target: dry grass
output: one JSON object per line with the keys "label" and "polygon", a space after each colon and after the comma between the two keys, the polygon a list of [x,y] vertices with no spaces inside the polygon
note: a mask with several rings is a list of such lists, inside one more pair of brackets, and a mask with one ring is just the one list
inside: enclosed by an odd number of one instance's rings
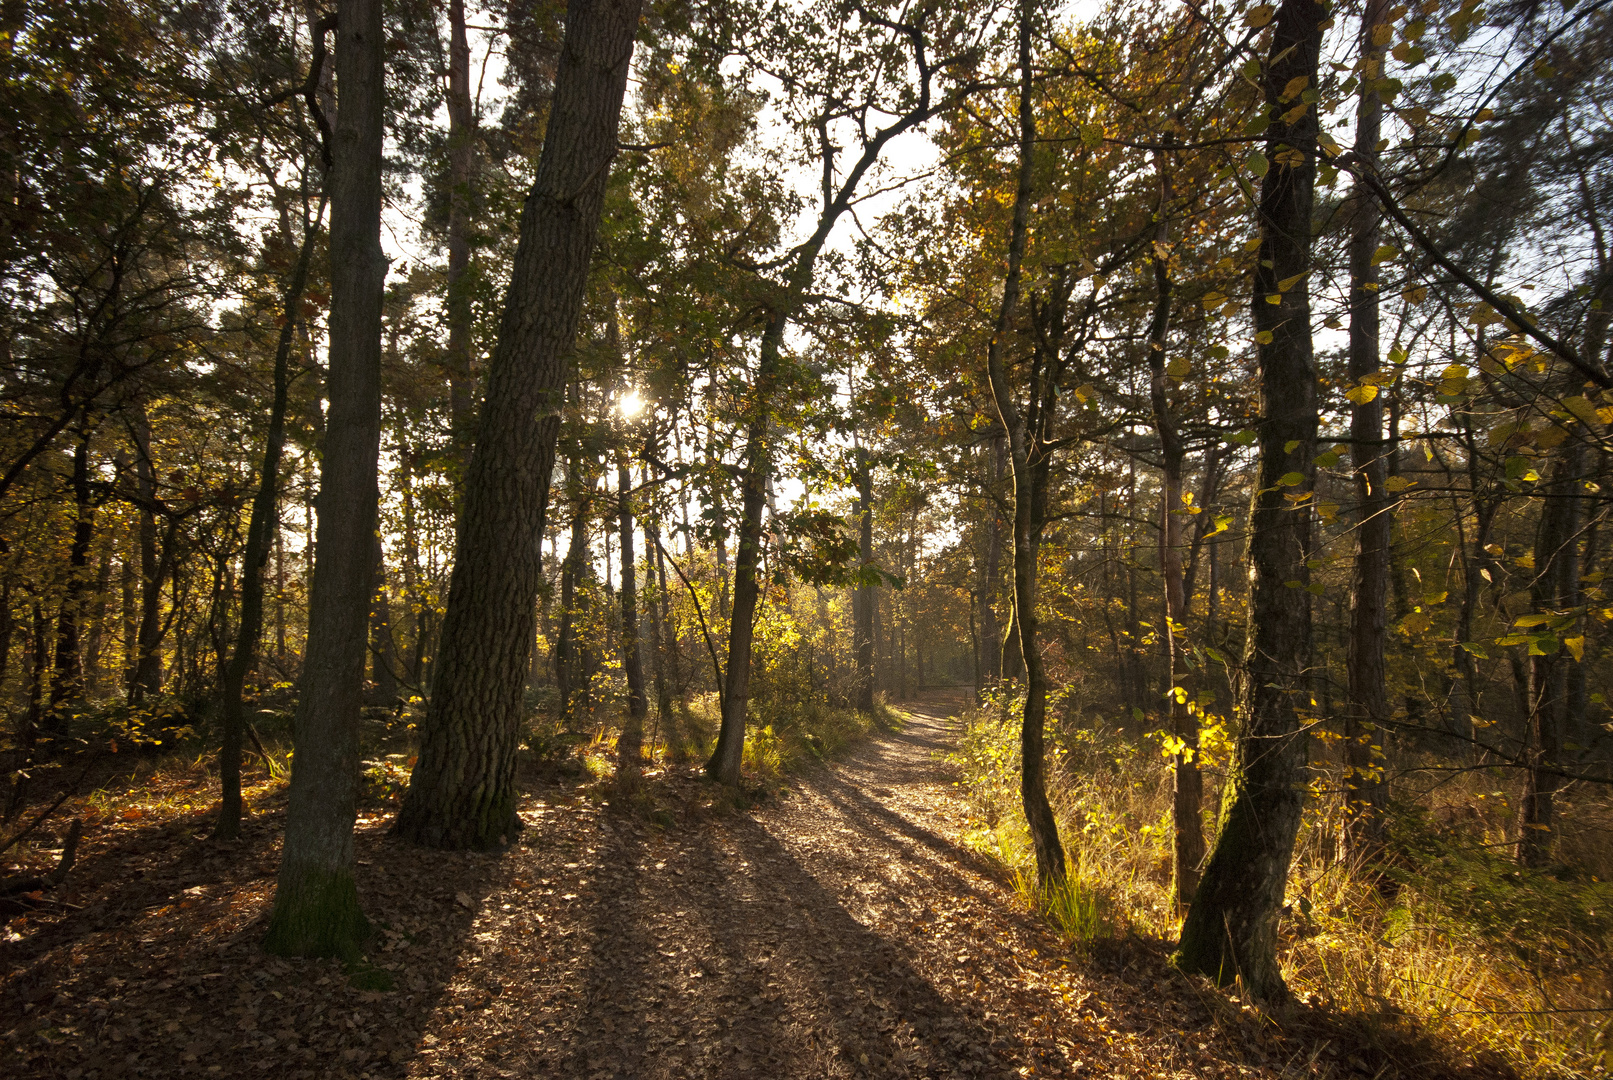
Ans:
{"label": "dry grass", "polygon": [[[1609,947],[1613,931],[1613,888],[1604,881],[1613,817],[1605,803],[1582,795],[1565,809],[1564,866],[1551,873],[1521,872],[1506,859],[1505,836],[1512,811],[1496,777],[1481,769],[1450,778],[1409,774],[1400,789],[1411,792],[1424,780],[1430,792],[1396,808],[1392,832],[1394,857],[1387,867],[1351,866],[1335,858],[1338,830],[1336,786],[1321,765],[1302,826],[1280,929],[1285,977],[1296,994],[1348,1016],[1366,1036],[1414,1027],[1466,1056],[1494,1056],[1529,1077],[1602,1076],[1613,1063]],[[1027,902],[1041,908],[1072,942],[1118,934],[1173,942],[1181,925],[1170,898],[1170,784],[1158,748],[1091,731],[1060,732],[1051,766],[1053,799],[1081,901],[1073,918],[1057,899],[1035,896],[1032,856],[1018,800],[1017,718],[996,709],[967,713],[956,762],[975,814],[972,845],[1007,864]],[[1212,769],[1205,786],[1213,794],[1221,777]],[[1206,836],[1213,836],[1213,807],[1206,807]]]}

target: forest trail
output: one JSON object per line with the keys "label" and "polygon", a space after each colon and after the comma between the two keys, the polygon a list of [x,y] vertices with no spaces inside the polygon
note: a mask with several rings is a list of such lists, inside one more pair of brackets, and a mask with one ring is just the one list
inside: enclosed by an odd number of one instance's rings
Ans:
{"label": "forest trail", "polygon": [[362,991],[334,963],[276,961],[258,948],[276,869],[280,807],[259,806],[246,836],[233,847],[206,840],[201,814],[160,827],[95,831],[71,902],[84,910],[25,926],[0,948],[0,1073],[9,1076],[136,1076],[708,1078],[1142,1076],[1390,1076],[1318,1034],[1286,1039],[1166,968],[1158,950],[1113,943],[1093,958],[1070,953],[1016,898],[994,865],[959,844],[967,819],[942,760],[961,699],[936,696],[909,706],[902,730],[868,738],[835,763],[793,778],[787,793],[745,813],[712,809],[713,790],[688,767],[651,778],[658,811],[625,815],[600,804],[577,779],[529,782],[521,841],[500,856],[421,851],[385,836],[389,814],[362,814],[357,836],[362,900],[380,929],[369,956],[396,981],[394,991]]}

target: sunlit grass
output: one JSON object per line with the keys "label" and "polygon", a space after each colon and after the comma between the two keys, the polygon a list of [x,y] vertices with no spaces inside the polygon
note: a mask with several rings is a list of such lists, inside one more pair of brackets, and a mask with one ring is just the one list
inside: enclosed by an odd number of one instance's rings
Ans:
{"label": "sunlit grass", "polygon": [[[1396,822],[1397,861],[1386,875],[1337,860],[1337,803],[1324,797],[1313,799],[1305,814],[1279,930],[1284,974],[1295,994],[1357,1017],[1367,1029],[1411,1023],[1448,1043],[1454,1056],[1495,1055],[1528,1076],[1600,1076],[1613,1027],[1608,1018],[1608,927],[1613,925],[1613,889],[1593,875],[1606,833],[1584,824],[1606,808],[1579,809],[1580,833],[1568,847],[1583,861],[1578,876],[1520,873],[1504,858],[1503,840],[1510,809],[1485,773],[1439,787],[1438,806],[1401,809]],[[1171,943],[1180,929],[1170,892],[1170,782],[1156,747],[1132,745],[1116,735],[1084,732],[1062,742],[1051,760],[1051,793],[1072,870],[1068,897],[1037,894],[1034,861],[1020,805],[1017,718],[980,710],[966,715],[959,749],[952,757],[975,820],[966,842],[1004,864],[1020,895],[1074,943],[1117,932]],[[1220,776],[1206,775],[1205,836],[1213,837],[1214,793]]]}

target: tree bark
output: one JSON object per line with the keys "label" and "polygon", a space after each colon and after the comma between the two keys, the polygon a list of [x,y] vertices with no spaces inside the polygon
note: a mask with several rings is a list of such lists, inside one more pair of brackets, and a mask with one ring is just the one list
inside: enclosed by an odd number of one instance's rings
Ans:
{"label": "tree bark", "polygon": [[264,577],[272,539],[278,535],[279,473],[283,456],[290,381],[290,361],[296,314],[305,288],[324,208],[323,202],[312,220],[306,224],[302,247],[283,296],[282,320],[273,367],[271,404],[258,485],[251,508],[241,574],[240,616],[234,650],[224,669],[221,692],[222,744],[220,757],[221,807],[214,834],[217,839],[234,839],[239,835],[242,812],[241,769],[246,724],[243,698],[245,682],[256,663],[264,611]]}
{"label": "tree bark", "polygon": [[568,726],[571,715],[571,699],[581,669],[577,659],[576,618],[576,589],[587,554],[587,522],[589,510],[586,489],[576,471],[576,462],[570,462],[567,469],[568,484],[574,487],[576,496],[573,504],[568,551],[561,569],[560,622],[555,649],[555,673],[558,698],[558,715],[563,726]]}
{"label": "tree bark", "polygon": [[[1385,789],[1382,777],[1381,731],[1389,716],[1385,654],[1388,636],[1388,579],[1394,505],[1386,489],[1387,467],[1384,444],[1382,393],[1373,385],[1370,399],[1351,404],[1351,459],[1358,511],[1355,560],[1352,573],[1347,654],[1348,703],[1345,712],[1346,817],[1341,840],[1342,854],[1356,862],[1375,858],[1382,849]],[[1355,188],[1354,227],[1348,251],[1351,278],[1348,374],[1353,385],[1380,372],[1378,270],[1373,260],[1380,241],[1381,211],[1371,191],[1359,183]],[[1357,112],[1355,153],[1371,167],[1375,167],[1383,107],[1376,85],[1385,50],[1373,40],[1373,29],[1384,22],[1387,0],[1369,0],[1362,19],[1361,48],[1366,65]]]}
{"label": "tree bark", "polygon": [[469,459],[473,425],[474,377],[471,353],[472,306],[467,273],[470,261],[469,237],[471,178],[475,124],[469,74],[469,53],[464,0],[449,0],[449,60],[446,102],[449,121],[449,201],[447,231],[448,266],[446,311],[448,324],[447,367],[452,440],[461,475],[455,479],[463,483],[463,471]]}
{"label": "tree bark", "polygon": [[136,445],[136,489],[141,502],[137,531],[139,548],[141,593],[140,611],[130,683],[129,698],[132,703],[139,704],[148,696],[160,693],[162,686],[162,662],[159,650],[163,633],[160,611],[160,597],[164,576],[164,560],[159,558],[155,515],[152,507],[156,498],[156,474],[150,446],[150,429],[144,401],[136,398],[129,421],[130,432]]}
{"label": "tree bark", "polygon": [[331,174],[329,359],[327,388],[329,409],[322,449],[316,556],[310,600],[307,644],[294,723],[294,754],[281,865],[265,948],[280,955],[355,957],[370,927],[361,911],[354,876],[353,832],[358,792],[358,736],[370,606],[373,598],[381,392],[380,377],[383,289],[388,264],[380,244],[385,78],[382,0],[343,0],[338,9],[336,64],[338,103]]}
{"label": "tree bark", "polygon": [[[1219,834],[1182,931],[1177,964],[1225,984],[1241,979],[1249,993],[1262,1000],[1282,999],[1287,993],[1276,958],[1277,921],[1301,815],[1306,744],[1300,711],[1309,700],[1311,627],[1308,585],[1317,406],[1317,381],[1311,335],[1308,279],[1311,259],[1317,117],[1313,106],[1286,122],[1299,103],[1283,94],[1293,79],[1315,88],[1325,8],[1314,0],[1285,0],[1278,10],[1265,73],[1265,97],[1273,116],[1266,153],[1271,162],[1260,189],[1258,266],[1252,300],[1261,391],[1258,476],[1250,512],[1250,595],[1241,728],[1226,783]],[[1276,156],[1286,145],[1303,155],[1296,164],[1280,162]]]}
{"label": "tree bark", "polygon": [[994,433],[990,441],[991,471],[991,497],[988,503],[988,527],[982,604],[980,637],[983,644],[982,676],[987,685],[995,685],[1005,674],[1003,664],[1005,636],[997,612],[1001,590],[1002,531],[997,501],[1005,469],[1005,442],[1000,431]]}
{"label": "tree bark", "polygon": [[75,515],[72,539],[69,547],[68,578],[58,618],[49,708],[45,720],[45,733],[56,738],[67,737],[72,713],[84,702],[84,681],[81,644],[82,620],[91,583],[88,578],[90,550],[94,535],[95,510],[91,498],[89,471],[89,434],[87,429],[81,433],[73,455],[72,485],[74,494]]}
{"label": "tree bark", "polygon": [[1154,425],[1160,441],[1162,463],[1159,550],[1164,599],[1166,667],[1172,732],[1181,745],[1172,758],[1173,800],[1173,892],[1176,903],[1183,907],[1190,903],[1198,883],[1204,848],[1201,814],[1203,781],[1198,767],[1199,729],[1192,695],[1191,676],[1183,658],[1188,615],[1182,544],[1184,442],[1169,403],[1166,352],[1171,314],[1172,286],[1168,262],[1169,223],[1165,213],[1170,196],[1170,181],[1161,155],[1161,209],[1154,242],[1155,307],[1148,331],[1148,356],[1151,372],[1150,399]]}
{"label": "tree bark", "polygon": [[[1528,658],[1527,688],[1529,709],[1526,721],[1524,757],[1528,765],[1519,810],[1519,834],[1516,857],[1524,866],[1541,867],[1551,860],[1555,837],[1555,796],[1563,781],[1558,774],[1570,702],[1572,659],[1560,645]],[[1579,575],[1580,490],[1583,485],[1583,443],[1573,435],[1564,447],[1545,490],[1535,546],[1535,578],[1531,588],[1532,610],[1538,614],[1563,614],[1577,606]]]}
{"label": "tree bark", "polygon": [[1044,744],[1047,680],[1037,640],[1038,622],[1035,610],[1037,543],[1034,517],[1037,501],[1031,459],[1034,435],[1021,412],[1008,379],[1003,352],[1013,329],[1021,288],[1022,264],[1027,243],[1036,132],[1034,113],[1034,82],[1031,61],[1032,2],[1024,0],[1020,13],[1018,51],[1020,79],[1018,113],[1019,135],[1019,168],[1002,301],[988,348],[988,375],[997,411],[1007,438],[1013,488],[1012,540],[1014,592],[1014,623],[1027,681],[1021,731],[1022,800],[1035,851],[1038,885],[1044,889],[1062,885],[1066,878],[1065,855],[1047,792]]}
{"label": "tree bark", "polygon": [[620,644],[628,692],[628,708],[626,720],[618,745],[618,777],[630,783],[642,769],[643,731],[647,708],[639,630],[637,580],[631,490],[631,473],[626,452],[620,449],[618,460],[618,506],[621,580],[620,597],[621,632]]}
{"label": "tree bark", "polygon": [[468,475],[446,614],[437,653],[432,696],[422,728],[420,757],[395,828],[399,835],[428,846],[485,850],[501,846],[517,831],[515,759],[522,716],[521,691],[535,620],[535,600],[541,581],[541,546],[565,381],[588,276],[639,18],[640,0],[570,0],[553,101],[536,178],[523,208],[520,236]]}
{"label": "tree bark", "polygon": [[[874,587],[864,578],[860,578],[854,597],[854,643],[857,667],[856,709],[871,713],[874,707]],[[869,459],[866,449],[859,445],[856,450],[857,470],[857,506],[860,556],[862,563],[861,572],[867,575],[873,564],[871,476]]]}

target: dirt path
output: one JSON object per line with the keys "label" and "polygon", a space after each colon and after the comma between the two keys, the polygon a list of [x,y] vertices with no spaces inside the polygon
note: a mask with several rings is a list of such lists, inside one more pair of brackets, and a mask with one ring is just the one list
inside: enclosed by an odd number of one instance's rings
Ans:
{"label": "dirt path", "polygon": [[652,781],[661,812],[616,814],[571,781],[535,785],[521,811],[532,828],[503,856],[419,851],[385,837],[386,814],[361,817],[358,842],[363,903],[382,928],[370,955],[397,983],[391,992],[363,992],[334,963],[274,961],[257,949],[278,855],[279,808],[260,807],[244,840],[226,847],[208,840],[200,813],[158,827],[99,831],[83,857],[71,909],[12,928],[0,952],[0,1075],[85,1079],[114,1076],[735,1078],[1104,1076],[1395,1075],[1415,1062],[1366,1062],[1321,1036],[1284,1041],[1262,1026],[1212,1018],[1200,993],[1145,948],[1110,949],[1102,960],[1072,958],[993,876],[993,868],[958,845],[965,814],[935,753],[949,745],[952,700],[915,706],[903,731],[866,741],[845,760],[796,779],[785,796],[751,812],[713,812],[713,789],[688,770]]}

